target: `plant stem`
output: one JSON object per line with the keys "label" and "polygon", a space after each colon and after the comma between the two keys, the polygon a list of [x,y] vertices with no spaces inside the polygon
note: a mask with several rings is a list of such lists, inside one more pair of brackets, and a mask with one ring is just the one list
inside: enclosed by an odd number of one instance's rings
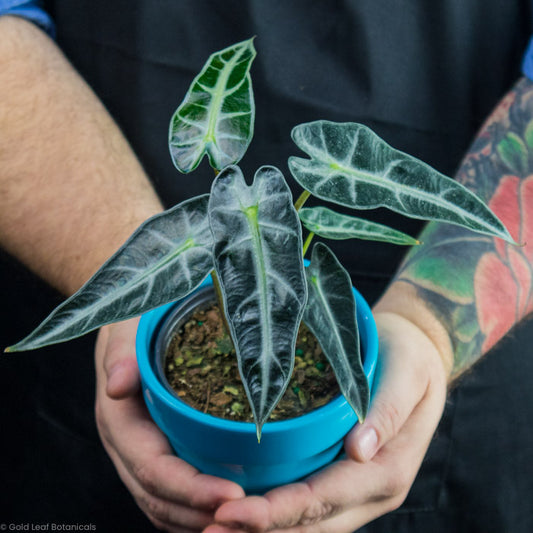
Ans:
{"label": "plant stem", "polygon": [[306,254],[309,246],[315,234],[314,232],[310,232],[307,237],[303,245],[303,247],[302,251],[304,258]]}
{"label": "plant stem", "polygon": [[294,205],[294,206],[297,212],[304,204],[311,195],[310,191],[304,190],[296,201]]}
{"label": "plant stem", "polygon": [[211,274],[216,295],[216,297],[222,319],[223,327],[227,335],[231,338],[231,335],[229,326],[225,312],[222,290],[221,289],[220,282],[217,275],[214,269]]}
{"label": "plant stem", "polygon": [[[222,322],[223,328],[226,334],[231,338],[230,330],[225,311],[223,295],[219,279],[215,269],[211,270],[211,275],[218,305]],[[214,172],[216,178],[220,171],[213,167]]]}

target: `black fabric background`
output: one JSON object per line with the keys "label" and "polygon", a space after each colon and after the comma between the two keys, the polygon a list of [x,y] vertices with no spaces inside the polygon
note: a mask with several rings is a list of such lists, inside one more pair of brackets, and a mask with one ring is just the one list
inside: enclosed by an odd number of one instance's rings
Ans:
{"label": "black fabric background", "polygon": [[[290,128],[301,122],[318,119],[365,122],[394,146],[415,155],[451,175],[485,116],[518,77],[520,60],[532,28],[529,2],[498,0],[446,0],[438,3],[412,0],[294,1],[122,0],[53,0],[47,3],[57,23],[59,44],[116,118],[167,205],[208,190],[212,172],[204,163],[194,176],[179,176],[171,163],[166,144],[168,120],[209,53],[255,34],[258,55],[252,70],[257,109],[255,138],[241,165],[249,177],[262,164],[276,164],[288,177],[287,156],[297,154],[290,140]],[[94,382],[92,356],[93,335],[77,341],[31,353],[3,357],[0,363],[0,420],[2,431],[0,522],[48,522],[95,523],[98,531],[148,531],[152,529],[117,477],[98,440],[93,417]],[[525,322],[492,352],[451,392],[445,414],[409,497],[402,508],[363,529],[369,532],[443,531],[484,533],[533,531],[533,433],[529,425],[533,412],[533,393],[529,383],[533,374],[531,325]],[[0,332],[0,345],[9,345],[30,331],[62,298],[5,254],[0,257],[0,291],[4,302]],[[336,247],[360,291],[371,303],[380,295],[405,251],[396,247],[360,242]],[[380,210],[365,214],[416,235],[420,224]]]}

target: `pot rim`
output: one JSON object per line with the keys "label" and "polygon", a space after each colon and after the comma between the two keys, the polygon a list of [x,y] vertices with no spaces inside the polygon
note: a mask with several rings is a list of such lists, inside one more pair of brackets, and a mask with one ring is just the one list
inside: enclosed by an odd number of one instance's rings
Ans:
{"label": "pot rim", "polygon": [[[154,346],[158,331],[162,326],[166,319],[178,302],[172,302],[145,313],[141,318],[137,332],[136,344],[138,365],[146,394],[155,396],[169,407],[176,410],[186,417],[213,428],[247,434],[256,434],[256,425],[252,422],[248,422],[229,420],[198,411],[181,400],[169,391],[165,385],[161,383],[154,369]],[[279,433],[289,430],[296,430],[335,416],[339,422],[347,418],[357,420],[357,416],[344,397],[341,394],[327,404],[303,415],[286,420],[267,422],[263,425],[262,431],[263,435]],[[378,342],[377,329],[369,306],[359,292],[352,287],[356,302],[357,316],[360,333],[364,330],[365,344],[364,370],[371,388],[377,364]],[[203,289],[212,284],[211,276],[208,276],[187,298],[198,291]]]}

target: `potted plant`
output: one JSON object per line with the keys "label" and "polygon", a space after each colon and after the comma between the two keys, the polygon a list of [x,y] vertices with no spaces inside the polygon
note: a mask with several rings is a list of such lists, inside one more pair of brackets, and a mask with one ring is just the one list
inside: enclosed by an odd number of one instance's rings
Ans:
{"label": "potted plant", "polygon": [[[169,146],[174,165],[183,173],[192,172],[206,154],[216,174],[210,193],[191,198],[146,221],[79,291],[57,308],[33,333],[6,351],[23,351],[71,339],[106,324],[152,311],[141,320],[137,345],[146,401],[154,419],[165,430],[178,453],[204,470],[234,478],[254,491],[307,474],[332,459],[341,445],[342,437],[358,419],[365,420],[378,343],[369,308],[352,288],[348,273],[325,243],[315,243],[307,269],[303,260],[315,234],[326,239],[366,238],[408,245],[418,241],[393,229],[322,207],[303,207],[309,196],[349,208],[368,209],[383,206],[410,217],[453,223],[513,242],[507,230],[482,201],[461,185],[414,158],[390,147],[363,124],[318,121],[296,126],[292,132],[293,141],[309,158],[291,157],[289,163],[290,172],[304,190],[295,203],[281,171],[268,165],[259,169],[249,186],[237,165],[252,139],[255,110],[250,73],[255,51],[251,38],[211,55],[170,121]],[[254,415],[255,429],[245,429],[245,446],[237,453],[256,459],[249,469],[224,451],[212,460],[203,454],[225,442],[237,450],[237,428],[186,407],[154,378],[153,340],[170,304],[195,293],[209,275],[213,281],[236,352],[242,381]],[[302,318],[316,337],[334,370],[343,396],[312,414],[263,426],[286,388],[293,370],[296,336]],[[209,421],[210,438],[202,435],[195,424]],[[312,418],[317,422],[319,436],[310,433],[305,424]],[[286,449],[309,446],[312,450],[295,456]],[[320,448],[318,444],[327,433],[335,437]],[[269,464],[264,478],[254,478],[265,464]],[[289,464],[301,463],[286,477]],[[366,351],[362,361],[359,338]],[[290,430],[280,439],[279,428]],[[331,410],[343,404],[340,415]]]}
{"label": "potted plant", "polygon": [[[144,314],[139,325],[136,342],[137,356],[145,401],[153,419],[167,436],[173,448],[179,456],[202,471],[232,480],[240,484],[249,493],[261,493],[272,487],[298,479],[329,463],[339,454],[344,437],[357,421],[357,416],[348,402],[340,395],[326,405],[296,418],[265,423],[259,443],[254,423],[219,418],[193,408],[176,396],[167,384],[162,369],[158,369],[158,363],[165,354],[168,339],[166,325],[174,324],[196,304],[212,295],[212,282],[209,276],[190,296],[177,303],[171,303]],[[378,347],[376,329],[369,306],[354,288],[353,293],[357,302],[357,317],[364,356],[364,372],[371,387],[376,367]],[[290,390],[285,394],[293,395]]]}

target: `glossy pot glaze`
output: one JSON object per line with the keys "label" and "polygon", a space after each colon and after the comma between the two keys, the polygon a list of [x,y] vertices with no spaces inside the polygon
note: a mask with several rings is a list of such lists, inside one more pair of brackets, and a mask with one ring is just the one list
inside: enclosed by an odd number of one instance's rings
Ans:
{"label": "glossy pot glaze", "polygon": [[[144,398],[152,418],[168,438],[177,455],[203,472],[238,482],[249,493],[261,493],[275,486],[291,482],[303,477],[324,466],[335,459],[342,447],[344,435],[357,423],[357,417],[343,396],[339,396],[326,405],[302,416],[288,420],[266,423],[263,428],[261,442],[257,442],[255,424],[222,419],[197,411],[180,400],[172,391],[161,375],[161,362],[167,341],[169,327],[164,328],[169,319],[174,323],[183,315],[189,314],[195,299],[202,301],[206,291],[213,285],[209,277],[197,290],[181,301],[163,306],[143,315],[138,328],[136,346]],[[357,317],[363,351],[364,370],[371,388],[377,363],[378,339],[375,323],[369,306],[354,288],[357,310]]]}

